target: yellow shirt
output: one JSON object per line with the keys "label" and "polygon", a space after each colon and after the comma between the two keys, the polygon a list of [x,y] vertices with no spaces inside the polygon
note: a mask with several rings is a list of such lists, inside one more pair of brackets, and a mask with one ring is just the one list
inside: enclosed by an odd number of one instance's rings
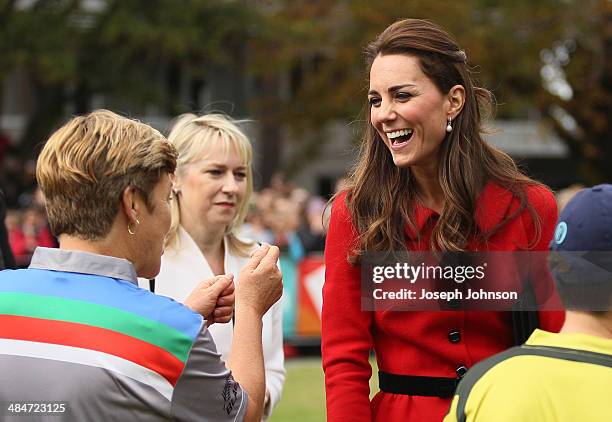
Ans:
{"label": "yellow shirt", "polygon": [[473,367],[460,382],[445,422],[460,421],[464,422],[547,421],[601,421],[612,422],[612,340],[584,334],[560,334],[536,330],[523,346],[513,348],[492,357]]}

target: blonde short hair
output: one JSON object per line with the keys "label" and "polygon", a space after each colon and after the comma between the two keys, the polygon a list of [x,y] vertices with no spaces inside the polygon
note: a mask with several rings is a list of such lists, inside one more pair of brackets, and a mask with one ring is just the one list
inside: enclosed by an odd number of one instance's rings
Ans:
{"label": "blonde short hair", "polygon": [[67,233],[89,241],[104,238],[109,232],[118,212],[122,194],[126,187],[133,187],[142,195],[148,209],[152,211],[154,207],[150,197],[153,189],[164,173],[173,173],[176,166],[176,149],[158,131],[143,123],[120,116],[108,110],[97,110],[87,115],[75,117],[50,136],[38,159],[36,173],[37,179],[46,199],[46,206],[51,230],[57,236]]}
{"label": "blonde short hair", "polygon": [[[246,135],[237,126],[239,122],[221,114],[209,114],[198,116],[187,112],[177,118],[168,136],[168,140],[176,147],[179,155],[177,163],[177,175],[184,174],[189,164],[205,158],[211,149],[213,144],[220,144],[227,155],[232,149],[237,151],[246,168],[246,176],[247,188],[243,199],[238,208],[235,218],[228,226],[225,233],[228,239],[229,246],[236,252],[243,255],[247,254],[252,244],[238,240],[237,231],[244,221],[248,210],[248,205],[253,189],[252,164],[252,146]],[[170,231],[167,237],[167,247],[177,247],[177,233],[180,222],[180,198],[178,195],[172,203],[172,223]]]}

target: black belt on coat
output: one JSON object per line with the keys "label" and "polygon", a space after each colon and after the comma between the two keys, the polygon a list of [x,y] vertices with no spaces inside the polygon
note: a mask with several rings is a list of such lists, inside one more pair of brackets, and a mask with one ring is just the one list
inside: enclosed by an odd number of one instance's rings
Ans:
{"label": "black belt on coat", "polygon": [[430,377],[422,376],[400,375],[379,371],[379,387],[381,391],[389,393],[408,395],[438,397],[445,398],[452,397],[460,379],[458,378]]}

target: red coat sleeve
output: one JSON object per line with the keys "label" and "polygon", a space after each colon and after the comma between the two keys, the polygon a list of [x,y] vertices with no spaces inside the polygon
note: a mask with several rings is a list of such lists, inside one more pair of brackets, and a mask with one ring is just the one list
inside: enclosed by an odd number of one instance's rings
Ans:
{"label": "red coat sleeve", "polygon": [[325,283],[323,289],[322,326],[322,356],[325,375],[327,414],[327,421],[371,421],[371,414],[369,396],[369,379],[371,375],[371,367],[368,359],[372,344],[371,328],[373,319],[372,312],[361,311],[360,274],[360,266],[352,266],[347,261],[348,252],[357,237],[345,204],[346,194],[340,194],[333,203],[325,251]]}
{"label": "red coat sleeve", "polygon": [[[528,191],[528,199],[530,203],[534,208],[540,219],[541,229],[541,236],[533,251],[548,251],[550,242],[553,236],[558,216],[558,208],[554,197],[551,191],[544,187],[530,187]],[[531,270],[537,274],[538,283],[535,288],[536,294],[541,301],[544,294],[548,297],[552,294],[552,298],[549,303],[555,302],[555,308],[561,308],[560,301],[554,287],[554,282],[547,267],[547,262],[544,255],[536,256],[535,268]],[[558,332],[563,324],[565,317],[565,311],[539,311],[540,328],[553,332]],[[535,230],[532,219],[528,213],[523,213],[526,218],[525,224],[531,237],[535,234]]]}

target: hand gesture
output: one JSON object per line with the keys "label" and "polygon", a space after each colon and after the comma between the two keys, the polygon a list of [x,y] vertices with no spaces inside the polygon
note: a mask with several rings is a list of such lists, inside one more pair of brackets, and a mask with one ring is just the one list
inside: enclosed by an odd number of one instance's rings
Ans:
{"label": "hand gesture", "polygon": [[275,246],[263,245],[252,254],[250,260],[240,272],[239,277],[239,282],[236,288],[236,302],[237,306],[248,306],[255,310],[258,315],[263,316],[274,303],[279,300],[282,295],[282,275],[277,266],[277,262],[279,257],[279,248]]}
{"label": "hand gesture", "polygon": [[[233,306],[234,296],[233,275],[230,274],[217,276],[199,283],[192,291],[185,301],[184,304],[195,312],[200,314],[206,319],[208,325],[216,321],[217,314],[215,314],[217,308],[219,310],[218,315],[219,321],[227,319],[228,310],[227,308]],[[231,309],[229,312],[231,319]]]}
{"label": "hand gesture", "polygon": [[206,317],[207,323],[207,327],[214,323],[228,323],[233,318],[235,299],[235,290],[234,283],[230,283],[220,294],[217,300],[214,310]]}

